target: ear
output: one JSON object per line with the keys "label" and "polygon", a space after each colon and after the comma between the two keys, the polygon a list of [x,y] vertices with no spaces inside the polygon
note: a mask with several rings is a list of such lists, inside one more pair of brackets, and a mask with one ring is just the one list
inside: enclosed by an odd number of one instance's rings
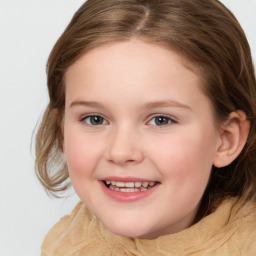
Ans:
{"label": "ear", "polygon": [[226,166],[236,159],[241,152],[247,140],[248,135],[250,127],[250,122],[246,119],[246,115],[243,111],[239,110],[238,111],[230,113],[228,120],[224,122],[220,135],[220,142],[218,146],[217,151],[213,163],[213,165],[219,168]]}

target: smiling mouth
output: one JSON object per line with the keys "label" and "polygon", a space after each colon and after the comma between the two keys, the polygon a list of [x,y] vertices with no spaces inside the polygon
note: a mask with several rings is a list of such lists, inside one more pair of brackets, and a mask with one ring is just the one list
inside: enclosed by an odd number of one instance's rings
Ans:
{"label": "smiling mouth", "polygon": [[134,182],[127,182],[113,181],[105,180],[107,181],[103,181],[104,185],[111,190],[122,192],[130,193],[133,192],[139,192],[146,191],[152,188],[158,184],[160,182],[153,182],[155,181],[149,182],[142,182],[138,181]]}

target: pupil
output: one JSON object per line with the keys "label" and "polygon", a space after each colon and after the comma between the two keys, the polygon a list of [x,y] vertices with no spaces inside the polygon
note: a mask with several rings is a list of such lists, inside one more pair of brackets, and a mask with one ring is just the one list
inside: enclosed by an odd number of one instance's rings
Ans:
{"label": "pupil", "polygon": [[159,125],[163,125],[168,124],[168,120],[169,122],[168,118],[164,117],[157,117],[156,120],[156,124]]}
{"label": "pupil", "polygon": [[99,125],[103,123],[103,118],[102,118],[98,116],[93,116],[90,118],[91,124],[95,125]]}

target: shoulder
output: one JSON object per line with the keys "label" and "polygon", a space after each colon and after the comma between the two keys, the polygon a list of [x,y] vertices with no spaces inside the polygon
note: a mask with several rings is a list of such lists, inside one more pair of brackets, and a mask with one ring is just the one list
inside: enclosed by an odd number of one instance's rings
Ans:
{"label": "shoulder", "polygon": [[75,245],[80,243],[83,238],[82,234],[86,233],[86,229],[88,229],[89,224],[94,217],[87,209],[83,203],[79,202],[73,210],[71,214],[63,217],[60,221],[53,226],[46,236],[41,247],[42,256],[62,255],[60,251],[67,251]]}
{"label": "shoulder", "polygon": [[235,232],[233,241],[234,239],[235,244],[240,246],[241,255],[245,255],[248,256],[252,255],[256,255],[256,203],[254,202],[248,202],[244,204],[243,204],[239,207],[234,206],[233,213],[233,220],[234,224],[233,224]]}
{"label": "shoulder", "polygon": [[[215,255],[252,256],[256,255],[256,202],[242,202],[231,199],[219,207],[226,211],[216,211],[216,216],[213,215],[215,220],[218,219],[224,219],[218,233],[213,238],[215,245],[215,252],[219,252]],[[220,223],[217,220],[216,224]]]}
{"label": "shoulder", "polygon": [[234,199],[227,199],[213,213],[207,216],[189,229],[182,232],[184,238],[185,236],[187,240],[186,246],[187,246],[192,255],[203,255],[199,253],[204,252],[204,255],[219,255],[224,256],[228,255],[237,256],[256,256],[256,202],[249,202],[243,203]]}

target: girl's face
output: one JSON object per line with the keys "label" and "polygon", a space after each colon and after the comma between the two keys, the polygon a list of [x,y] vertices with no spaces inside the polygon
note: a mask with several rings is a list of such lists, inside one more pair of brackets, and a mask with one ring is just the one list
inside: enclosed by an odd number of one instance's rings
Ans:
{"label": "girl's face", "polygon": [[63,147],[72,183],[77,193],[87,206],[103,223],[108,229],[117,234],[128,237],[138,237],[151,239],[163,235],[178,232],[192,225],[208,181],[216,153],[221,141],[215,125],[210,101],[200,89],[203,85],[198,73],[185,67],[179,55],[160,46],[135,39],[129,41],[113,43],[95,48],[84,55],[69,68],[66,74],[66,105],[63,125],[64,135]]}

